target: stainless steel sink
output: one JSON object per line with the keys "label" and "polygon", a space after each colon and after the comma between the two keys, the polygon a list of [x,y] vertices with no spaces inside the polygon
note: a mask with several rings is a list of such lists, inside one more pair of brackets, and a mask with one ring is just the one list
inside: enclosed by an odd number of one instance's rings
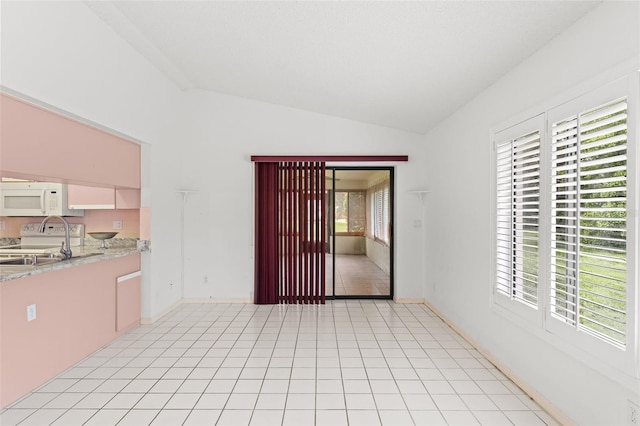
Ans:
{"label": "stainless steel sink", "polygon": [[18,256],[14,255],[0,258],[0,266],[15,266],[19,265],[26,266],[31,266],[46,265],[61,262],[68,260],[80,259],[100,255],[104,253],[90,253],[74,256],[70,259],[65,259],[62,255],[55,253],[48,254],[25,254]]}
{"label": "stainless steel sink", "polygon": [[14,258],[4,259],[0,259],[0,265],[26,265],[31,266],[42,265],[60,262],[65,258],[61,257],[52,257],[44,255],[42,256],[37,255],[39,256],[34,256]]}

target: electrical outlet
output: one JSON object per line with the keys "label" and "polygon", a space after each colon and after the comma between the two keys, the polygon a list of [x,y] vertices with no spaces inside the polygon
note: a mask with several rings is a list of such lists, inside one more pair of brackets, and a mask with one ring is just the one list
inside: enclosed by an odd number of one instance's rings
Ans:
{"label": "electrical outlet", "polygon": [[630,400],[628,400],[627,403],[627,416],[628,424],[631,425],[640,425],[640,406],[639,406]]}
{"label": "electrical outlet", "polygon": [[208,275],[204,275],[203,278],[203,283],[208,283]]}
{"label": "electrical outlet", "polygon": [[5,228],[5,221],[0,221],[0,230],[4,230]]}
{"label": "electrical outlet", "polygon": [[114,220],[113,223],[113,229],[116,230],[122,230],[123,225],[123,221],[121,220]]}
{"label": "electrical outlet", "polygon": [[32,304],[27,306],[27,322],[32,321],[36,319],[36,305],[34,304]]}

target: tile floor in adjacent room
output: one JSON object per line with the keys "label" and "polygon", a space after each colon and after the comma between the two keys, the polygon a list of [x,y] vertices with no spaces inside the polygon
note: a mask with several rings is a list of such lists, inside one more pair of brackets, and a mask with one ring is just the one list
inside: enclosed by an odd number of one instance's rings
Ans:
{"label": "tile floor in adjacent room", "polygon": [[227,304],[183,304],[153,324],[140,326],[99,350],[4,410],[0,414],[1,425],[211,425],[468,425],[531,425],[558,424],[552,418],[480,354],[422,304],[398,304],[388,301],[334,301],[320,306]]}
{"label": "tile floor in adjacent room", "polygon": [[[364,296],[371,295],[381,296],[383,295],[390,296],[390,276],[365,255],[337,255],[335,261],[335,294],[339,296],[344,295]],[[326,270],[329,275],[332,270],[329,262]],[[326,258],[332,258],[329,253]],[[327,294],[332,294],[329,290]]]}

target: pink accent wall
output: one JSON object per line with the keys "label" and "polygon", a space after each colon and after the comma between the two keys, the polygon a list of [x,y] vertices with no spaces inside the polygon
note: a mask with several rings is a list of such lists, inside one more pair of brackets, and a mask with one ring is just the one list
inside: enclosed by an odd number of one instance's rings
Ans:
{"label": "pink accent wall", "polygon": [[[113,221],[120,220],[123,222],[123,229],[118,231],[117,238],[140,238],[141,214],[139,209],[125,209],[121,210],[85,210],[85,217],[70,217],[66,219],[71,223],[85,223],[85,233],[92,232],[113,231]],[[20,238],[20,225],[27,223],[35,223],[39,222],[44,218],[38,217],[0,217],[1,220],[5,222],[5,229],[0,231],[0,237],[11,238]],[[87,240],[92,237],[86,235]]]}
{"label": "pink accent wall", "polygon": [[[85,223],[85,232],[118,231],[117,238],[140,238],[140,209],[124,209],[122,210],[85,210],[85,217],[69,218],[70,223]],[[123,223],[123,230],[113,230],[113,220],[121,220]],[[86,238],[92,238],[87,235]]]}
{"label": "pink accent wall", "polygon": [[[6,406],[105,345],[139,322],[134,319],[140,317],[140,306],[138,298],[123,304],[121,309],[128,326],[117,332],[116,277],[140,270],[140,256],[136,254],[22,278],[0,283],[0,406]],[[139,288],[139,278],[128,281],[127,296],[134,297]],[[36,304],[37,317],[34,321],[27,322],[26,307],[31,304]]]}
{"label": "pink accent wall", "polygon": [[0,108],[2,112],[0,131],[0,138],[2,142],[0,160],[0,171],[2,176],[19,178],[24,177],[42,180],[51,179],[69,183],[103,185],[126,188],[140,188],[140,146],[124,139],[5,94],[0,94]]}
{"label": "pink accent wall", "polygon": [[[0,216],[0,221],[4,221],[5,225],[4,229],[0,229],[0,238],[20,238],[20,226],[24,223],[28,223],[27,218],[17,217],[6,217]],[[31,218],[33,223],[37,222],[37,218]],[[41,221],[44,218],[40,218]]]}
{"label": "pink accent wall", "polygon": [[140,239],[145,240],[151,240],[151,208],[147,207],[142,207],[140,210]]}

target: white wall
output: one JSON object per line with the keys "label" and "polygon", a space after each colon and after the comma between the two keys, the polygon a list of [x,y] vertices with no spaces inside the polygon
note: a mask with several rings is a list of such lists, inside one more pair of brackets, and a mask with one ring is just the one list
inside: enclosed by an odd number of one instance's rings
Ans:
{"label": "white wall", "polygon": [[253,154],[409,154],[409,162],[396,164],[397,203],[396,264],[396,298],[422,298],[421,269],[418,265],[422,239],[406,228],[421,212],[414,198],[406,191],[424,178],[420,144],[422,138],[418,135],[234,97],[205,92],[189,92],[187,98],[189,120],[184,131],[182,186],[197,191],[189,195],[185,207],[185,298],[237,299],[248,300],[253,292],[253,166],[249,158]]}
{"label": "white wall", "polygon": [[424,278],[414,266],[420,258],[421,236],[402,226],[421,214],[415,199],[403,190],[424,179],[419,136],[398,131],[232,97],[205,93],[183,93],[178,89],[80,2],[2,2],[2,32],[1,81],[4,89],[15,92],[143,142],[143,203],[151,206],[151,226],[152,252],[143,256],[143,318],[155,317],[181,298],[181,189],[199,190],[185,199],[185,297],[248,300],[253,289],[252,172],[250,154],[410,154],[410,163],[397,165],[398,257],[397,296],[403,298],[423,297],[421,283]]}
{"label": "white wall", "polygon": [[578,424],[626,424],[625,413],[626,402],[640,387],[638,380],[628,377],[620,381],[608,378],[608,372],[587,366],[585,358],[572,356],[564,349],[527,327],[520,327],[494,311],[491,306],[493,233],[491,219],[490,128],[518,115],[570,89],[578,83],[582,84],[638,55],[638,2],[616,3],[603,4],[449,118],[426,136],[428,184],[432,192],[426,196],[428,227],[426,290],[427,300],[482,346],[491,352],[517,376],[521,377]]}

